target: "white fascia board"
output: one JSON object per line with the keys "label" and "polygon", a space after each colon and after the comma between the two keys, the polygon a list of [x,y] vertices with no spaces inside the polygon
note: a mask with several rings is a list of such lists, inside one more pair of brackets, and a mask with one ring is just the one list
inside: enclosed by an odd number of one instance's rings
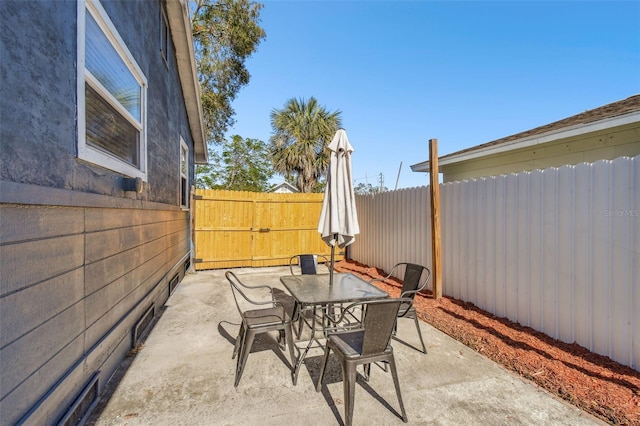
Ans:
{"label": "white fascia board", "polygon": [[168,0],[166,4],[168,19],[175,50],[179,74],[185,101],[185,105],[194,143],[194,160],[196,164],[208,164],[208,153],[205,135],[200,92],[200,85],[198,80],[193,39],[187,1],[183,0]]}
{"label": "white fascia board", "polygon": [[413,172],[430,172],[430,162],[429,160],[409,166]]}
{"label": "white fascia board", "polygon": [[[613,117],[586,124],[581,124],[567,127],[540,134],[518,139],[493,146],[489,146],[469,151],[439,159],[439,166],[445,166],[500,153],[552,142],[558,140],[582,135],[638,122],[640,122],[640,112],[634,112],[629,114]],[[410,166],[413,172],[430,172],[430,161],[425,161]]]}

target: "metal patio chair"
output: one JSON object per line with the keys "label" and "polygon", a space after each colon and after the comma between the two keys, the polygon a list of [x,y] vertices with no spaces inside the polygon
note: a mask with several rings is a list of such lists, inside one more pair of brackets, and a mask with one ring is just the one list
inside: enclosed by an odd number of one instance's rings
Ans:
{"label": "metal patio chair", "polygon": [[294,266],[299,266],[301,274],[317,274],[319,271],[319,261],[323,262],[327,269],[326,273],[330,273],[330,262],[328,258],[324,255],[312,254],[299,254],[291,257],[289,263],[291,275],[297,275],[294,270]]}
{"label": "metal patio chair", "polygon": [[[311,254],[300,254],[290,257],[289,264],[291,275],[298,275],[298,273],[304,275],[315,275],[319,273],[320,267],[319,261],[322,261],[327,269],[326,273],[330,273],[330,261],[325,255]],[[300,338],[302,331],[304,320],[303,316],[308,312],[312,312],[313,308],[301,310],[296,302],[293,307],[292,316],[293,320],[298,322],[298,326],[296,330],[296,337]],[[297,266],[300,268],[293,268]]]}
{"label": "metal patio chair", "polygon": [[[399,298],[397,299],[384,299],[367,302],[359,302],[348,305],[343,311],[341,317],[356,308],[360,308],[364,314],[360,329],[335,333],[328,335],[319,379],[316,385],[316,391],[320,391],[329,355],[332,350],[341,362],[344,394],[345,414],[345,422],[347,426],[351,425],[353,419],[357,366],[364,364],[368,375],[370,363],[384,362],[389,364],[400,407],[402,420],[406,423],[408,420],[402,399],[393,350],[390,342],[399,311],[403,305],[408,306],[410,299]],[[342,318],[338,318],[336,322],[341,323]]]}
{"label": "metal patio chair", "polygon": [[[281,349],[288,345],[291,359],[291,367],[295,366],[297,359],[294,353],[294,347],[291,320],[283,304],[275,300],[272,287],[266,285],[250,286],[241,282],[233,272],[228,271],[224,274],[230,283],[236,306],[242,318],[242,322],[234,347],[232,359],[238,356],[236,368],[234,387],[237,387],[241,377],[256,334],[274,331],[279,331],[279,345]],[[254,291],[259,289],[268,290],[271,295],[271,300],[265,301],[254,301],[245,292],[249,290]],[[251,305],[264,306],[268,307],[256,309],[242,309],[239,296]],[[283,333],[286,341],[283,345],[281,341]]]}
{"label": "metal patio chair", "polygon": [[[369,282],[383,281],[390,278],[398,268],[405,267],[405,271],[403,279],[403,284],[400,297],[409,299],[408,303],[400,308],[399,318],[406,318],[413,319],[419,336],[422,347],[422,352],[426,354],[426,349],[421,332],[416,310],[413,304],[415,295],[426,287],[431,277],[431,271],[426,267],[418,264],[402,262],[395,264],[386,277],[372,280]],[[397,328],[397,323],[394,329],[394,335],[396,334]],[[421,278],[424,274],[424,279]]]}

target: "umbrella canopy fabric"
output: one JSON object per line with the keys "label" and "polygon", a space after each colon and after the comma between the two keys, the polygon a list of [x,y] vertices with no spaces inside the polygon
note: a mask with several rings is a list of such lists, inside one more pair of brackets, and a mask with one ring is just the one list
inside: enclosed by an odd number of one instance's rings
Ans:
{"label": "umbrella canopy fabric", "polygon": [[[359,227],[356,208],[351,168],[351,155],[354,149],[349,142],[345,129],[339,129],[328,147],[331,151],[324,198],[318,226],[318,231],[325,242],[334,249],[336,245],[341,248],[348,246],[355,241],[355,235],[359,233]],[[334,259],[332,249],[332,264]]]}

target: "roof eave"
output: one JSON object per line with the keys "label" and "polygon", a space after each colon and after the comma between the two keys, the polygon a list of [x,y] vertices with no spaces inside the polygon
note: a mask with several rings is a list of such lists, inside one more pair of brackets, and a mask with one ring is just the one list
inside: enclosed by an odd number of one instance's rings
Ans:
{"label": "roof eave", "polygon": [[[459,154],[450,154],[439,158],[438,162],[439,166],[444,166],[456,164],[466,161],[500,153],[504,152],[538,145],[551,142],[560,139],[583,135],[594,132],[637,122],[640,122],[640,111],[630,113],[589,123],[571,126],[549,132],[513,140],[499,145],[483,147],[472,150],[468,150]],[[430,172],[430,161],[425,161],[410,166],[413,172]]]}
{"label": "roof eave", "polygon": [[187,2],[186,0],[168,0],[166,4],[169,24],[173,42],[175,46],[177,65],[189,123],[194,143],[194,160],[196,164],[208,164],[208,153],[205,135],[200,92],[200,85],[198,79],[193,40]]}

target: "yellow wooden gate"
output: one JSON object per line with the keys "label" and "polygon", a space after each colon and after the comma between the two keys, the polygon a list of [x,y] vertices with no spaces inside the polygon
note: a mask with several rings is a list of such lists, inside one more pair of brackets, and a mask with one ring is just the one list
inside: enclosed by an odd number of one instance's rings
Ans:
{"label": "yellow wooden gate", "polygon": [[[195,270],[241,267],[254,267],[286,265],[293,254],[308,253],[330,255],[330,247],[323,242],[317,230],[317,226],[322,203],[323,194],[297,194],[263,193],[197,189],[195,195]],[[336,249],[336,261],[344,258],[344,250]]]}

